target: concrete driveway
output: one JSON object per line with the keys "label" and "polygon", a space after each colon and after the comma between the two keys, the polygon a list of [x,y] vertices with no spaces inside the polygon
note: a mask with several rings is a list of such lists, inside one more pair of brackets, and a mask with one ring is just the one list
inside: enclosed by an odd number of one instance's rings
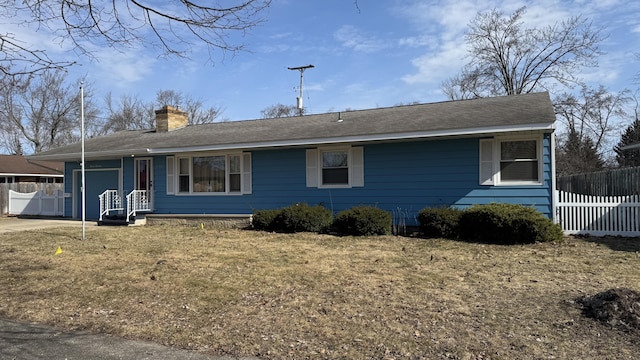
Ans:
{"label": "concrete driveway", "polygon": [[[32,218],[4,217],[0,217],[0,233],[4,233],[21,231],[38,229],[42,229],[58,227],[67,227],[71,226],[78,227],[82,227],[82,221],[71,219]],[[96,226],[96,221],[85,221],[85,227]]]}
{"label": "concrete driveway", "polygon": [[260,360],[254,357],[237,357],[227,356],[217,357],[191,351],[176,349],[160,345],[152,342],[128,340],[105,335],[94,334],[83,332],[65,332],[46,326],[20,323],[0,318],[0,359],[19,360],[82,360],[86,359],[99,360],[149,360],[153,359],[174,360]]}

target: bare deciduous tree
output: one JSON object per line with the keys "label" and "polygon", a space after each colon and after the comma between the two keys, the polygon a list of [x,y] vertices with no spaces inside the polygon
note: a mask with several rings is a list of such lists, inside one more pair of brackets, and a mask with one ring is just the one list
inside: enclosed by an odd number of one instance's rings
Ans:
{"label": "bare deciduous tree", "polygon": [[580,139],[585,138],[589,138],[597,149],[600,149],[609,143],[611,132],[614,128],[614,121],[626,116],[625,106],[630,100],[629,93],[627,90],[616,93],[609,92],[603,85],[595,89],[582,86],[579,96],[565,92],[554,99],[554,108],[559,121],[561,121],[569,133],[575,133]]}
{"label": "bare deciduous tree", "polygon": [[50,58],[44,50],[38,50],[33,48],[16,37],[16,33],[0,33],[0,75],[12,77],[39,73],[46,70],[61,70],[75,64],[73,61],[57,61]]}
{"label": "bare deciduous tree", "polygon": [[551,26],[540,28],[526,28],[522,20],[525,10],[524,6],[508,16],[497,10],[480,13],[471,21],[465,40],[469,48],[468,52],[469,60],[460,73],[442,84],[443,91],[451,99],[520,94],[544,90],[554,83],[566,85],[580,83],[576,73],[585,66],[596,66],[597,58],[601,53],[597,45],[604,39],[600,29],[595,28],[587,20],[577,16]]}
{"label": "bare deciduous tree", "polygon": [[178,107],[183,111],[188,112],[189,125],[212,123],[218,121],[223,111],[222,107],[210,107],[206,108],[204,105],[203,100],[186,95],[181,92],[172,90],[159,90],[156,94],[156,107],[158,108],[167,105]]}
{"label": "bare deciduous tree", "polygon": [[300,110],[297,106],[293,105],[276,104],[268,107],[260,111],[263,119],[271,118],[292,117],[297,116],[304,115],[306,109],[302,108],[302,114]]}
{"label": "bare deciduous tree", "polygon": [[165,105],[170,105],[188,113],[189,125],[212,123],[218,121],[222,113],[221,107],[205,107],[203,101],[174,90],[159,90],[156,94],[156,99],[152,102],[145,102],[136,96],[126,95],[121,96],[117,102],[113,100],[110,93],[105,99],[106,107],[108,112],[105,122],[102,127],[101,134],[105,134],[125,130],[136,130],[153,129],[155,126],[155,111]]}
{"label": "bare deciduous tree", "polygon": [[[260,15],[270,4],[272,0],[233,0],[224,2],[200,0],[177,0],[167,4],[160,2],[137,0],[114,1],[102,0],[92,1],[62,0],[11,1],[0,0],[0,19],[22,19],[26,24],[49,30],[63,42],[69,41],[77,52],[92,57],[92,46],[102,45],[121,50],[140,44],[154,48],[162,55],[185,57],[194,46],[204,44],[209,51],[220,50],[233,53],[242,49],[243,45],[233,39],[232,34],[242,35],[262,21]],[[50,58],[45,50],[35,48],[21,39],[17,32],[0,34],[0,71],[6,75],[31,74],[47,69],[58,69],[71,66],[73,62],[60,61]]]}
{"label": "bare deciduous tree", "polygon": [[[48,71],[36,78],[23,77],[19,78],[5,78],[5,81],[11,81],[13,85],[4,87],[0,91],[0,116],[4,119],[0,125],[3,135],[3,145],[10,153],[37,152],[78,141],[80,134],[80,81],[71,85],[66,82],[66,74],[62,71]],[[87,124],[92,124],[96,120],[97,109],[92,100],[92,91],[90,85],[85,87],[85,120]]]}
{"label": "bare deciduous tree", "polygon": [[601,170],[606,163],[613,165],[613,154],[606,149],[612,149],[612,136],[617,128],[616,121],[627,116],[625,108],[630,99],[628,90],[615,93],[609,92],[605,87],[591,88],[582,85],[579,95],[565,93],[554,98],[554,106],[557,118],[563,126],[564,130],[559,132],[558,137],[557,168],[558,174],[567,175]]}
{"label": "bare deciduous tree", "polygon": [[126,130],[149,129],[153,128],[155,120],[153,110],[153,106],[144,102],[136,96],[124,95],[119,98],[117,102],[113,100],[110,92],[105,98],[106,111],[107,111],[105,123],[103,125],[100,134],[106,134]]}

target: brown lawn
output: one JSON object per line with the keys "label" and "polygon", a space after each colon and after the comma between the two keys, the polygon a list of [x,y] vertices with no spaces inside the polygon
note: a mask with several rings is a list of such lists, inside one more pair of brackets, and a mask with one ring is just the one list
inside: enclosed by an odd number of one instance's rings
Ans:
{"label": "brown lawn", "polygon": [[[81,242],[78,228],[0,234],[0,316],[49,324],[65,329],[80,329],[139,339],[216,354],[251,355],[266,359],[296,358],[370,359],[635,359],[640,353],[640,332],[625,332],[583,316],[577,298],[619,287],[640,290],[640,239],[567,239],[564,243],[517,246],[500,246],[390,236],[359,238],[309,234],[275,234],[262,232],[171,226],[151,226],[131,228],[87,228],[87,240]],[[53,255],[59,245],[64,252]]]}

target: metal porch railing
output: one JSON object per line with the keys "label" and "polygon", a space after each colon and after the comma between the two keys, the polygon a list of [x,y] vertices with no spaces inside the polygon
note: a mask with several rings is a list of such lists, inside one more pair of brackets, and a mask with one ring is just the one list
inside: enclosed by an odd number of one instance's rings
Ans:
{"label": "metal porch railing", "polygon": [[101,194],[99,195],[100,207],[100,211],[99,220],[103,222],[103,216],[108,215],[113,211],[123,211],[124,209],[122,202],[122,199],[117,190],[106,190]]}
{"label": "metal porch railing", "polygon": [[134,190],[127,195],[127,214],[126,221],[129,222],[131,217],[135,217],[137,211],[151,211],[149,201],[146,190]]}

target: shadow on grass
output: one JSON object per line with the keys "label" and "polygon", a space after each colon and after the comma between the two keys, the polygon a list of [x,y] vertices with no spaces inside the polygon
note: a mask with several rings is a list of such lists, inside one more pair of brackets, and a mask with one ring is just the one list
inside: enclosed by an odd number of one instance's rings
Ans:
{"label": "shadow on grass", "polygon": [[615,237],[611,236],[599,237],[594,237],[593,236],[581,238],[585,241],[594,243],[605,246],[615,251],[634,252],[640,252],[640,238],[636,237],[631,238],[629,237]]}
{"label": "shadow on grass", "polygon": [[48,239],[65,238],[69,239],[70,240],[80,240],[81,242],[82,238],[81,233],[75,234],[59,231],[59,232],[48,230],[44,230],[46,231],[42,231],[42,234],[49,235]]}

